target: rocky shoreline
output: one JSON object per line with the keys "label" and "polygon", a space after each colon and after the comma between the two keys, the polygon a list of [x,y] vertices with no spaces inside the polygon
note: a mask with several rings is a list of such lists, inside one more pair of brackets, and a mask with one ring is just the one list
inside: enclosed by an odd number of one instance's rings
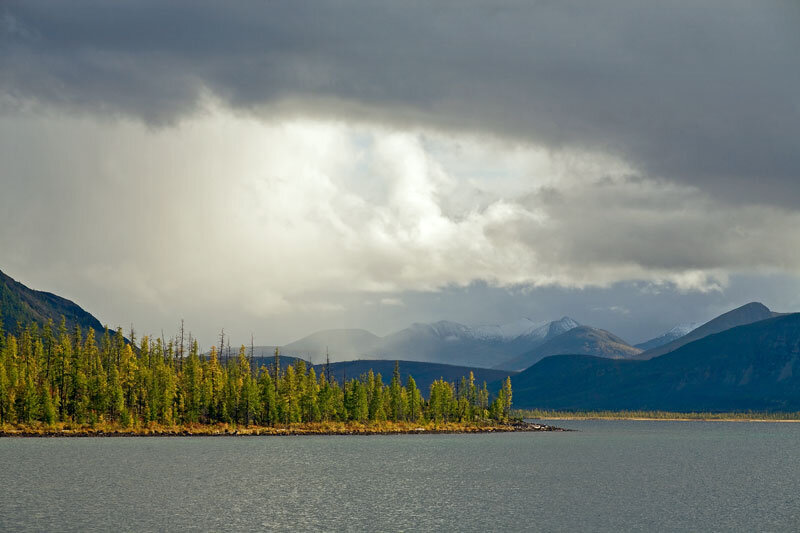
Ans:
{"label": "rocky shoreline", "polygon": [[559,427],[522,421],[514,421],[507,424],[491,425],[475,425],[445,424],[422,426],[408,424],[400,425],[396,424],[379,426],[356,424],[302,424],[279,427],[262,427],[194,426],[126,428],[113,428],[69,427],[3,428],[0,432],[0,438],[19,438],[106,437],[203,437],[226,436],[299,436],[322,435],[377,435],[499,433],[549,431],[570,431]]}

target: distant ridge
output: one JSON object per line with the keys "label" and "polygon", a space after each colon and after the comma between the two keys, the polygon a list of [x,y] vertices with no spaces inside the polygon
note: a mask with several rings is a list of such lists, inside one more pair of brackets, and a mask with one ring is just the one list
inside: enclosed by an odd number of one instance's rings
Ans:
{"label": "distant ridge", "polygon": [[0,271],[0,311],[2,311],[2,321],[4,329],[9,332],[17,332],[17,324],[26,324],[34,322],[43,327],[50,318],[57,327],[63,314],[66,320],[67,327],[71,329],[76,325],[80,325],[82,329],[91,328],[98,332],[104,331],[103,325],[92,315],[73,302],[52,293],[34,290],[16,281]]}
{"label": "distant ridge", "polygon": [[752,323],[780,315],[773,312],[760,302],[751,302],[721,315],[704,324],[685,335],[673,341],[644,352],[635,357],[639,359],[649,359],[669,353],[689,343],[703,338],[711,334],[718,333],[734,327]]}
{"label": "distant ridge", "polygon": [[600,356],[614,359],[623,358],[630,358],[640,353],[640,350],[630,345],[616,335],[604,330],[587,326],[578,326],[552,338],[534,349],[499,365],[498,368],[508,368],[514,370],[523,370],[549,356],[561,354],[580,354]]}
{"label": "distant ridge", "polygon": [[675,326],[666,332],[659,336],[644,342],[634,345],[635,347],[645,351],[660,347],[669,343],[686,335],[703,324],[698,322],[680,324]]}

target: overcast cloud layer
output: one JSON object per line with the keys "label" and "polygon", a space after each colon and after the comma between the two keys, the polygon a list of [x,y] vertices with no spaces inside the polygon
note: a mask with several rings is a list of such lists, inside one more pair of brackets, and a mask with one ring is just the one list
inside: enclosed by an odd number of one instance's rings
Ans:
{"label": "overcast cloud layer", "polygon": [[[145,329],[168,327],[179,317],[190,317],[208,343],[216,327],[233,325],[280,343],[319,327],[363,325],[384,332],[428,317],[481,321],[513,319],[511,310],[545,319],[568,313],[640,340],[675,318],[703,320],[746,297],[783,309],[795,305],[800,258],[800,7],[796,2],[545,2],[505,5],[340,3],[307,7],[292,3],[137,2],[6,2],[0,9],[0,223],[1,268],[33,285],[60,290],[111,323],[137,322]],[[663,304],[659,317],[641,311]]]}

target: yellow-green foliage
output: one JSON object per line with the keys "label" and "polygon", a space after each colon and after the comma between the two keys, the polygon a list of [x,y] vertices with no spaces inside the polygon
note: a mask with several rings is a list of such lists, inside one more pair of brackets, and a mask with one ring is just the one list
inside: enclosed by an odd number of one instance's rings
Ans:
{"label": "yellow-green foliage", "polygon": [[107,331],[98,340],[91,328],[84,334],[79,327],[68,332],[63,319],[58,329],[49,324],[40,330],[34,323],[23,329],[19,337],[0,333],[0,424],[35,426],[40,424],[75,424],[94,428],[113,427],[116,432],[152,427],[192,427],[199,424],[205,427],[226,424],[238,427],[273,427],[300,424],[350,423],[379,425],[385,422],[423,424],[467,424],[490,419],[508,421],[511,403],[510,380],[504,387],[490,409],[486,384],[479,390],[472,374],[462,379],[459,385],[439,380],[432,384],[426,402],[411,376],[402,384],[397,366],[389,384],[385,384],[381,375],[369,373],[342,383],[310,368],[302,360],[281,370],[279,366],[253,368],[243,345],[237,356],[222,364],[214,347],[208,357],[200,355],[197,342],[192,343],[186,356],[176,342],[144,337],[136,344],[127,342],[120,329],[113,334]]}

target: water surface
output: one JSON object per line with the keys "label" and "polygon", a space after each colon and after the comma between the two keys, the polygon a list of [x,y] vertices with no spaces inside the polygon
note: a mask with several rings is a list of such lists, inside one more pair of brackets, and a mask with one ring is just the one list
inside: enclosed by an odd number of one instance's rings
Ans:
{"label": "water surface", "polygon": [[788,531],[800,528],[800,424],[713,422],[560,421],[555,424],[581,430],[576,432],[461,435],[151,438],[0,439],[0,530],[140,531],[151,530],[293,530],[414,531],[621,530],[753,530]]}

